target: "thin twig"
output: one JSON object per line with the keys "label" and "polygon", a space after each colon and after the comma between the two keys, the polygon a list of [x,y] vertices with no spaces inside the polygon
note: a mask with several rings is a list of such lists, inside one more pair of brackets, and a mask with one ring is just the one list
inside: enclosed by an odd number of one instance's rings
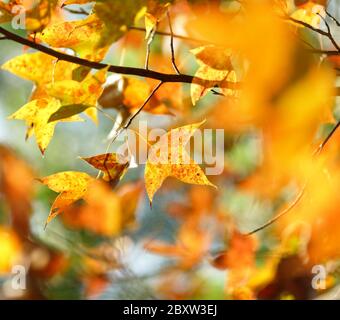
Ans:
{"label": "thin twig", "polygon": [[161,80],[155,87],[140,107],[127,121],[127,122],[116,131],[115,134],[110,141],[107,147],[105,152],[106,154],[103,164],[105,168],[109,157],[109,150],[112,145],[117,138],[122,132],[123,131],[129,128],[133,121],[142,111],[147,104],[163,83]]}
{"label": "thin twig", "polygon": [[[300,201],[304,195],[305,193],[306,188],[308,184],[308,180],[304,185],[299,193],[294,200],[289,206],[267,222],[261,226],[246,234],[247,235],[251,235],[256,233],[268,227],[273,224],[277,221],[282,217],[291,211]],[[318,156],[323,151],[325,147],[334,135],[339,128],[340,126],[340,121],[338,121],[334,128],[331,131],[315,151],[314,150],[313,156]]]}
{"label": "thin twig", "polygon": [[340,47],[336,41],[332,34],[331,29],[329,24],[326,20],[321,14],[317,13],[324,22],[326,26],[327,30],[327,36],[335,48],[340,52]]}
{"label": "thin twig", "polygon": [[331,131],[327,136],[325,140],[322,142],[314,153],[314,155],[319,155],[323,150],[330,140],[334,135],[340,126],[340,121],[338,121],[334,128]]}
{"label": "thin twig", "polygon": [[330,13],[326,10],[325,11],[326,15],[332,19],[336,24],[339,28],[340,27],[340,23],[339,20],[338,20]]}
{"label": "thin twig", "polygon": [[225,97],[225,94],[222,93],[215,90],[216,89],[211,89],[210,91],[215,95]]}
{"label": "thin twig", "polygon": [[104,111],[101,107],[98,106],[94,107],[106,117],[112,121],[114,122],[117,120],[114,118],[109,114]]}
{"label": "thin twig", "polygon": [[136,117],[140,114],[146,105],[151,99],[153,96],[161,86],[163,83],[161,80],[155,87],[147,98],[142,105],[128,120],[124,126],[123,129],[127,129],[131,124]]}
{"label": "thin twig", "polygon": [[305,192],[306,186],[308,184],[305,184],[297,196],[294,200],[289,206],[267,222],[259,227],[248,233],[245,235],[252,235],[268,227],[273,224],[277,221],[282,217],[292,210],[299,202],[303,196]]}
{"label": "thin twig", "polygon": [[107,154],[110,148],[113,143],[121,133],[123,131],[129,128],[133,121],[143,110],[146,105],[151,99],[153,96],[163,83],[162,81],[158,83],[140,107],[133,115],[131,115],[125,123],[124,125],[123,123],[119,129],[118,128],[114,135],[110,141],[106,150],[106,152]]}
{"label": "thin twig", "polygon": [[169,9],[168,7],[167,11],[167,15],[169,26],[171,37],[170,35],[170,39],[171,57],[172,65],[175,70],[177,74],[180,74],[180,72],[176,64],[174,48],[174,36],[173,31],[170,14]]}
{"label": "thin twig", "polygon": [[115,141],[122,131],[128,129],[128,128],[136,117],[141,113],[144,108],[151,99],[153,96],[163,83],[162,81],[160,82],[159,82],[151,92],[149,95],[138,110],[127,120],[125,124],[120,127],[110,141],[108,146],[106,150],[106,154],[114,141]]}
{"label": "thin twig", "polygon": [[295,23],[305,27],[311,30],[324,36],[328,36],[328,33],[326,31],[316,28],[309,24],[305,22],[294,18],[290,16],[286,16],[288,17],[284,17],[284,19]]}
{"label": "thin twig", "polygon": [[79,10],[72,9],[67,7],[64,7],[62,8],[70,13],[80,15],[88,15],[91,13],[87,12],[84,8],[79,8]]}
{"label": "thin twig", "polygon": [[287,20],[303,26],[315,32],[328,38],[332,43],[337,50],[339,52],[340,52],[340,48],[339,46],[332,35],[330,27],[327,21],[319,14],[318,14],[323,20],[325,23],[327,30],[327,31],[321,30],[323,29],[316,28],[309,24],[305,22],[294,18],[289,16],[283,18]]}

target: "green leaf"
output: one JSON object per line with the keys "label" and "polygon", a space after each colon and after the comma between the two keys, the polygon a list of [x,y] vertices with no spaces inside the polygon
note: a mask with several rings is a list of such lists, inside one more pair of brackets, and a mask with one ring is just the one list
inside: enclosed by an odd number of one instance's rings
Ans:
{"label": "green leaf", "polygon": [[84,66],[80,66],[78,67],[72,71],[72,80],[79,81],[77,82],[82,82],[84,80],[91,70],[91,68]]}
{"label": "green leaf", "polygon": [[48,123],[65,119],[71,117],[75,115],[83,112],[89,108],[93,107],[95,106],[80,104],[70,104],[72,105],[67,105],[60,107],[57,111],[52,114],[48,120]]}

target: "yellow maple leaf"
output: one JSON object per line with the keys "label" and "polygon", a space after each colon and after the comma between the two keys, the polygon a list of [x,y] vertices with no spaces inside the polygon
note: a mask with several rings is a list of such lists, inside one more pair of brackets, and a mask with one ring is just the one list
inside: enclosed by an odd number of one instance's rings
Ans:
{"label": "yellow maple leaf", "polygon": [[106,82],[107,68],[103,68],[105,69],[100,70],[94,74],[88,74],[82,82],[80,82],[73,80],[63,80],[50,83],[46,87],[46,92],[51,96],[59,99],[62,105],[82,104],[83,105],[93,106],[93,107],[86,109],[85,112],[96,124],[97,122],[97,112],[96,108],[97,102],[103,91],[103,84]]}
{"label": "yellow maple leaf", "polygon": [[58,22],[47,27],[39,34],[36,37],[40,40],[55,48],[68,48],[73,49],[82,58],[95,61],[99,61],[103,59],[108,49],[107,45],[100,46],[102,39],[102,34],[105,28],[104,23],[99,19],[97,15],[93,14],[82,20]]}
{"label": "yellow maple leaf", "polygon": [[[199,65],[199,69],[195,72],[195,77],[191,86],[191,97],[193,105],[206,94],[208,89],[212,88],[221,84],[225,81],[236,82],[236,75],[231,62],[231,51],[222,47],[218,47],[213,45],[207,45],[192,50],[190,51],[194,54]],[[232,89],[223,89],[223,93],[227,95],[231,95],[235,93]],[[203,85],[198,82],[196,78],[207,80],[207,85]]]}
{"label": "yellow maple leaf", "polygon": [[29,80],[35,82],[38,86],[55,81],[67,79],[72,79],[72,72],[79,66],[70,62],[62,61],[57,61],[57,59],[49,55],[39,52],[35,53],[27,53],[16,57],[10,60],[3,64],[1,68],[14,74],[24,79]]}
{"label": "yellow maple leaf", "polygon": [[203,122],[189,125],[177,128],[170,131],[161,137],[159,141],[150,148],[149,156],[145,168],[145,183],[147,192],[151,203],[156,192],[161,186],[163,182],[166,178],[171,176],[176,178],[185,183],[193,184],[214,186],[205,175],[203,171],[188,154],[185,149],[185,146],[188,142],[196,130],[202,125]]}
{"label": "yellow maple leaf", "polygon": [[[55,127],[58,122],[48,122],[50,116],[58,110],[61,106],[60,101],[54,98],[46,98],[42,99],[34,100],[25,105],[9,117],[9,119],[25,120],[27,125],[30,129],[29,130],[35,134],[37,143],[40,150],[43,155],[47,147],[53,136]],[[81,119],[76,116],[66,119],[66,121],[81,121]]]}
{"label": "yellow maple leaf", "polygon": [[50,25],[37,35],[37,38],[51,46],[57,48],[69,48],[75,51],[80,57],[94,61],[101,61],[105,56],[111,44],[119,39],[127,30],[127,26],[131,26],[136,15],[142,6],[143,1],[135,0],[127,0],[123,2],[108,0],[104,2],[97,2],[94,7],[93,11],[96,12],[81,20],[59,22]]}
{"label": "yellow maple leaf", "polygon": [[87,174],[82,172],[76,172],[68,171],[64,172],[58,173],[39,179],[39,181],[47,186],[52,190],[56,192],[60,193],[55,200],[52,206],[48,217],[46,223],[46,225],[54,218],[61,213],[68,207],[73,203],[80,199],[84,197],[88,189],[90,184],[94,179]]}

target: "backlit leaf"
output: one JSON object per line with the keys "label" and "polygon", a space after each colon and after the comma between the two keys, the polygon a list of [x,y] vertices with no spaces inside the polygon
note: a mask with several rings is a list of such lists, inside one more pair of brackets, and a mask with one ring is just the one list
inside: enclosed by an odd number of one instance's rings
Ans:
{"label": "backlit leaf", "polygon": [[[190,157],[186,151],[185,146],[197,129],[204,123],[202,122],[171,130],[171,131],[161,137],[159,142],[153,145],[149,153],[148,160],[145,167],[145,183],[150,202],[152,202],[155,193],[159,189],[166,178],[172,176],[186,183],[204,185],[214,186],[207,178],[202,170]],[[179,142],[174,147],[170,140]]]}
{"label": "backlit leaf", "polygon": [[118,182],[123,176],[127,169],[129,165],[129,161],[121,155],[113,153],[109,153],[107,154],[103,154],[87,158],[80,158],[82,159],[97,169],[102,171],[104,174],[103,179],[108,182],[109,182],[113,185],[117,184]]}
{"label": "backlit leaf", "polygon": [[[38,146],[43,155],[47,147],[53,136],[55,127],[58,122],[49,122],[50,117],[54,113],[59,109],[61,105],[59,100],[52,98],[46,99],[34,100],[25,105],[20,109],[9,117],[9,119],[25,120],[27,124],[31,128],[35,135]],[[68,121],[78,121],[82,120],[76,117],[68,119]]]}

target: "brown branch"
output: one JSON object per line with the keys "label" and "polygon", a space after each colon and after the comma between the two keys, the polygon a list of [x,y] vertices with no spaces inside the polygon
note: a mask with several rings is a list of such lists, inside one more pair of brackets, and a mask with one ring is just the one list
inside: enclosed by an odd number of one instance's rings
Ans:
{"label": "brown branch", "polygon": [[340,48],[339,46],[332,35],[330,27],[327,21],[319,14],[318,14],[323,20],[325,23],[327,30],[327,31],[321,30],[323,29],[316,28],[309,24],[305,22],[294,18],[289,16],[288,17],[284,17],[284,19],[295,23],[305,27],[321,35],[326,37],[331,41],[333,45],[337,50],[339,52],[340,52]]}
{"label": "brown branch", "polygon": [[167,11],[167,15],[170,32],[171,36],[170,35],[170,39],[171,57],[172,65],[175,70],[177,74],[180,74],[180,72],[176,64],[174,48],[174,35],[171,20],[169,9]]}
{"label": "brown branch", "polygon": [[[29,40],[0,27],[0,33],[7,37],[8,39],[44,53],[54,57],[59,60],[76,64],[99,70],[108,67],[108,71],[111,72],[120,74],[138,76],[158,80],[164,83],[186,83],[191,84],[195,78],[195,83],[208,87],[214,87],[214,81],[206,80],[189,75],[181,74],[180,75],[174,74],[168,74],[150,70],[146,70],[142,68],[128,67],[112,65],[91,61],[57,51],[53,49]],[[241,88],[241,83],[230,82],[223,82],[222,87],[238,90]]]}
{"label": "brown branch", "polygon": [[267,222],[259,227],[246,234],[247,235],[249,236],[254,234],[268,227],[273,224],[277,221],[282,217],[291,211],[299,202],[302,198],[305,192],[306,186],[305,184],[302,189],[291,204],[289,206]]}
{"label": "brown branch", "polygon": [[109,150],[111,146],[121,133],[125,130],[129,128],[135,118],[142,112],[144,108],[164,82],[160,81],[154,88],[146,99],[137,111],[128,119],[124,125],[123,125],[118,129],[117,130],[112,138],[109,143],[106,149],[106,156],[104,160],[104,166],[106,169],[106,164],[108,160],[109,156]]}
{"label": "brown branch", "polygon": [[79,8],[79,10],[72,9],[64,6],[62,8],[72,14],[81,15],[88,15],[91,13],[87,12],[84,8]]}
{"label": "brown branch", "polygon": [[146,105],[151,99],[153,96],[161,86],[163,84],[162,80],[161,82],[159,82],[151,92],[140,108],[129,118],[127,122],[124,126],[123,129],[127,129],[131,124],[136,117],[140,114]]}
{"label": "brown branch", "polygon": [[326,31],[316,28],[309,24],[303,21],[296,19],[292,17],[288,16],[288,17],[283,18],[287,20],[295,23],[305,27],[311,30],[324,36],[328,36],[328,33]]}

